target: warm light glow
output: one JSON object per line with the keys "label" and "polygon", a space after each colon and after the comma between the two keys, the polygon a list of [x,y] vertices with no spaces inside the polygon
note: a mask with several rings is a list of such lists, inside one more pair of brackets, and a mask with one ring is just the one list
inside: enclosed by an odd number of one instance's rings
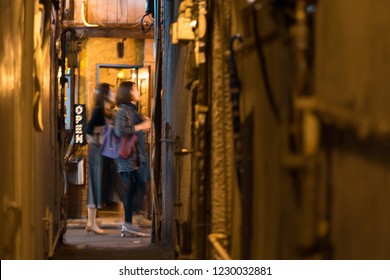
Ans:
{"label": "warm light glow", "polygon": [[139,74],[139,79],[148,79],[149,77],[149,73],[148,72],[144,72]]}
{"label": "warm light glow", "polygon": [[192,20],[190,24],[191,27],[195,28],[197,24],[197,21],[196,20]]}
{"label": "warm light glow", "polygon": [[134,71],[132,74],[132,79],[135,80],[137,76],[137,75]]}
{"label": "warm light glow", "polygon": [[81,6],[81,16],[83,24],[88,27],[96,27],[99,25],[95,24],[90,24],[86,21],[85,16],[85,4],[84,0],[83,0]]}
{"label": "warm light glow", "polygon": [[126,74],[122,71],[121,71],[117,74],[117,78],[119,79],[123,79],[125,75]]}

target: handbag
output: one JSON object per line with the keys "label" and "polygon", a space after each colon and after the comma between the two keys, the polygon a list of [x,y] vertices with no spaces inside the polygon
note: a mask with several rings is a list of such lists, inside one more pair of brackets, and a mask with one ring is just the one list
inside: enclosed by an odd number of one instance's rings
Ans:
{"label": "handbag", "polygon": [[[137,136],[134,132],[134,134],[126,135],[121,138],[120,146],[118,150],[118,157],[120,157],[123,159],[127,159],[132,153],[134,149],[137,140]],[[127,110],[125,110],[125,111],[127,115],[128,119],[130,119],[129,114]]]}
{"label": "handbag", "polygon": [[123,159],[127,159],[132,153],[137,140],[137,135],[135,134],[126,135],[122,137],[118,137],[115,133],[114,125],[108,124],[103,128],[103,139],[101,147],[101,155],[114,159],[118,159],[119,157]]}
{"label": "handbag", "polygon": [[103,129],[103,137],[102,144],[100,148],[101,152],[101,155],[105,156],[109,158],[116,159],[119,157],[118,151],[121,143],[121,138],[116,135],[114,130],[114,126],[112,125],[105,125]]}
{"label": "handbag", "polygon": [[135,134],[127,135],[122,137],[118,137],[115,133],[114,125],[106,125],[103,129],[103,139],[102,144],[100,148],[101,152],[101,155],[105,156],[109,158],[116,159],[120,157],[123,159],[127,159],[133,151],[135,144],[137,140],[137,135]]}
{"label": "handbag", "polygon": [[118,155],[123,159],[127,159],[132,153],[134,149],[136,141],[137,141],[137,135],[135,134],[130,134],[132,135],[127,135],[123,137],[122,137],[118,151]]}

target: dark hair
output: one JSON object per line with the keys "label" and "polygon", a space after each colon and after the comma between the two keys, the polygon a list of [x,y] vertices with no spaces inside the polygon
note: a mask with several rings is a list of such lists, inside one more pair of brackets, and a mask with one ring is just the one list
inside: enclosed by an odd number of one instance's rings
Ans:
{"label": "dark hair", "polygon": [[95,106],[99,107],[103,107],[104,103],[104,101],[108,99],[109,89],[110,91],[110,85],[107,83],[100,83],[96,89]]}
{"label": "dark hair", "polygon": [[116,97],[116,102],[118,106],[122,104],[127,104],[131,103],[132,99],[131,95],[130,94],[130,90],[134,88],[132,87],[136,84],[135,83],[130,81],[126,81],[121,83],[118,89]]}

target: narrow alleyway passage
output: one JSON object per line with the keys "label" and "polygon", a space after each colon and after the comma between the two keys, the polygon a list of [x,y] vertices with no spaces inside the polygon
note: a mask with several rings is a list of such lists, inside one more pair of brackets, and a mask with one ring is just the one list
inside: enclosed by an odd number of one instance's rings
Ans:
{"label": "narrow alleyway passage", "polygon": [[[53,257],[54,260],[128,260],[153,260],[174,259],[174,251],[165,244],[159,244],[151,243],[150,237],[135,237],[128,234],[121,238],[120,227],[120,220],[117,218],[98,218],[98,224],[109,234],[103,235],[88,234],[85,230],[86,219],[76,219],[68,220],[67,230],[64,236],[63,244],[59,244]],[[144,232],[149,232],[151,229],[140,229]]]}

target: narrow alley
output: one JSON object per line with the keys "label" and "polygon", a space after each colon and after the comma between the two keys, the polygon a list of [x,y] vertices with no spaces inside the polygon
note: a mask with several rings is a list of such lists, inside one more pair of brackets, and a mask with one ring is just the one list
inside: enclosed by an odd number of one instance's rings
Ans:
{"label": "narrow alley", "polygon": [[5,260],[325,260],[390,260],[390,255],[390,128],[390,36],[390,0],[26,0],[0,0],[0,155],[0,259]]}

